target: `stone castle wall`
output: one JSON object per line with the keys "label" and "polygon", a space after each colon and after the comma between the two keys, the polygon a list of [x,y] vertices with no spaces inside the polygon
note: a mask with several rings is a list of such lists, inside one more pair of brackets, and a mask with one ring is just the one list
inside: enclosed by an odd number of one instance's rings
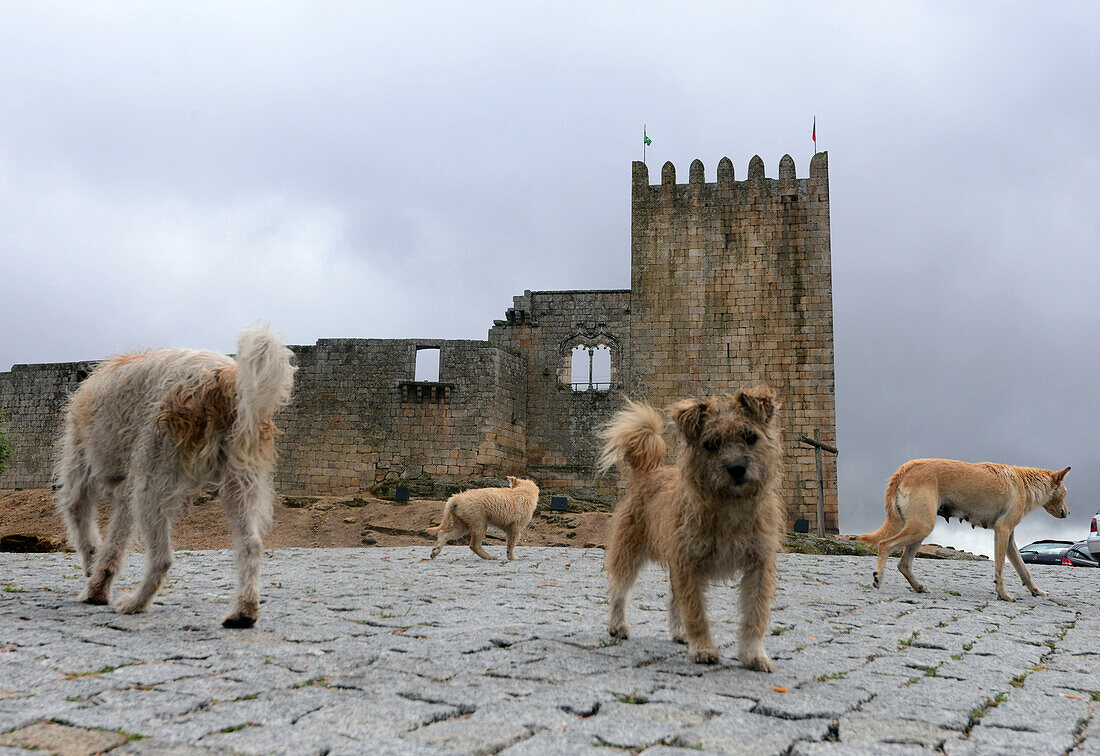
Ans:
{"label": "stone castle wall", "polygon": [[[443,482],[458,482],[485,476],[523,473],[525,469],[526,369],[524,358],[483,341],[445,340],[397,340],[325,339],[310,347],[294,347],[298,368],[293,402],[278,415],[277,424],[285,433],[278,438],[279,459],[276,484],[282,492],[311,495],[344,494],[367,490],[384,481],[427,479]],[[439,381],[430,383],[413,381],[417,347],[440,349]]]}
{"label": "stone castle wall", "polygon": [[[590,488],[609,495],[615,491],[614,478],[595,478],[592,471],[600,447],[594,433],[620,404],[627,387],[621,368],[625,354],[630,351],[629,290],[528,292],[516,298],[505,319],[496,321],[489,333],[489,342],[525,356],[527,363],[527,433],[526,442],[528,470],[546,488]],[[571,384],[571,357],[574,347],[594,347],[604,345],[611,350],[611,386],[575,391]]]}
{"label": "stone castle wall", "polygon": [[[726,158],[718,164],[716,183],[705,183],[702,162],[692,163],[687,184],[677,184],[673,164],[663,166],[660,184],[650,185],[646,165],[634,162],[632,201],[632,251],[630,371],[634,393],[662,407],[683,396],[730,391],[764,381],[779,390],[788,456],[787,491],[790,521],[803,517],[816,524],[817,485],[813,449],[798,443],[799,434],[812,437],[819,428],[822,440],[835,446],[835,418],[829,196],[827,154],[820,153],[811,161],[808,179],[796,179],[794,160],[786,155],[780,163],[778,179],[765,179],[763,162],[757,156],[749,163],[747,180],[735,181],[733,164]],[[837,494],[834,464],[829,460],[825,485],[826,528],[837,530]]]}
{"label": "stone castle wall", "polygon": [[55,444],[62,426],[64,409],[68,396],[94,368],[95,362],[76,362],[29,365],[15,365],[10,372],[0,374],[0,426],[12,452],[7,462],[7,470],[0,475],[0,488],[24,488],[49,486],[51,480]]}
{"label": "stone castle wall", "polygon": [[[788,518],[816,521],[817,486],[813,450],[797,442],[819,429],[823,442],[835,444],[828,156],[821,152],[811,161],[808,178],[799,179],[789,155],[779,163],[778,178],[767,179],[759,156],[749,163],[746,179],[738,181],[728,158],[718,164],[716,182],[706,183],[701,162],[692,163],[687,184],[677,184],[673,164],[663,166],[660,184],[650,185],[647,166],[633,164],[630,290],[526,291],[490,330],[487,341],[334,339],[294,348],[299,369],[293,403],[280,414],[278,489],[289,495],[349,494],[397,481],[460,483],[476,477],[528,474],[546,488],[591,489],[608,495],[618,490],[616,477],[595,478],[593,467],[599,446],[595,433],[626,397],[646,399],[661,407],[683,396],[731,391],[764,380],[781,392],[786,437]],[[20,365],[0,375],[0,420],[13,451],[0,488],[49,485],[53,446],[66,397],[95,363]],[[611,385],[577,390],[571,384],[570,358],[577,346],[611,350]],[[417,348],[440,348],[439,381],[414,381]],[[838,522],[835,462],[826,455],[826,527],[835,532]]]}

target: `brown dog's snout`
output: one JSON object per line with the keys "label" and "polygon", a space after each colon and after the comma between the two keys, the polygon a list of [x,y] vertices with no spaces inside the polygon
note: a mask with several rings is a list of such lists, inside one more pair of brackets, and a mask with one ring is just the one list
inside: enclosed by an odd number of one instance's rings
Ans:
{"label": "brown dog's snout", "polygon": [[727,465],[727,471],[735,484],[740,484],[744,482],[747,471],[747,466],[742,463]]}

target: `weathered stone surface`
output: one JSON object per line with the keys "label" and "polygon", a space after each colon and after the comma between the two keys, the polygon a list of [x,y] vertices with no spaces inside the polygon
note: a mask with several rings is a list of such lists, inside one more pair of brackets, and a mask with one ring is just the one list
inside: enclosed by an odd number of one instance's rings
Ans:
{"label": "weathered stone surface", "polygon": [[[1035,565],[1033,576],[1053,594],[1011,604],[993,599],[986,563],[934,561],[920,565],[929,594],[913,595],[899,584],[876,591],[853,579],[873,563],[865,557],[780,555],[780,579],[766,644],[778,667],[773,675],[749,672],[737,662],[737,585],[715,585],[707,596],[722,662],[711,667],[687,662],[685,648],[668,639],[665,611],[666,577],[655,567],[642,572],[628,607],[631,639],[613,642],[603,630],[605,581],[600,550],[535,549],[527,561],[476,564],[460,555],[427,560],[426,549],[280,550],[264,561],[264,612],[257,628],[227,631],[217,623],[223,608],[208,598],[225,594],[227,552],[196,552],[176,560],[174,576],[146,615],[123,617],[106,608],[79,604],[68,589],[79,570],[73,554],[0,555],[0,570],[13,590],[0,596],[0,749],[41,741],[48,749],[145,755],[214,753],[463,754],[605,753],[614,747],[667,756],[681,753],[910,754],[938,748],[949,754],[1098,752],[1095,623],[1078,613],[1080,598],[1096,592],[1091,573]],[[123,585],[138,580],[142,560],[135,556],[119,579]]]}

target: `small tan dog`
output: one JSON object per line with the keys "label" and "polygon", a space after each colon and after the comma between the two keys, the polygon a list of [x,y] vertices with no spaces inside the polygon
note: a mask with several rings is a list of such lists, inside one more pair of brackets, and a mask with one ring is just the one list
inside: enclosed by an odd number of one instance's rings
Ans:
{"label": "small tan dog", "polygon": [[510,488],[485,488],[468,490],[450,497],[446,503],[440,526],[427,528],[428,533],[438,534],[437,542],[430,555],[433,560],[448,542],[460,537],[468,531],[470,535],[470,547],[473,552],[484,559],[494,559],[481,547],[488,525],[493,525],[505,531],[507,539],[507,559],[515,560],[514,549],[520,535],[532,518],[539,497],[539,489],[533,481],[506,475]]}
{"label": "small tan dog", "polygon": [[685,442],[676,466],[662,465],[666,451],[663,416],[650,405],[630,402],[600,434],[605,443],[599,466],[605,471],[616,464],[626,477],[627,491],[613,514],[606,555],[609,578],[609,632],[613,637],[628,638],[624,603],[640,569],[649,560],[667,566],[670,575],[669,628],[674,641],[688,643],[691,661],[716,664],[720,657],[711,636],[704,596],[708,584],[741,573],[739,657],[746,668],[769,672],[775,667],[762,645],[776,583],[775,559],[783,530],[784,507],[777,491],[782,477],[781,429],[776,414],[779,405],[771,388],[760,386],[729,395],[681,400],[667,410]]}
{"label": "small tan dog", "polygon": [[905,547],[897,565],[915,592],[927,592],[911,571],[912,562],[922,542],[934,528],[937,514],[949,521],[952,516],[995,531],[995,588],[999,598],[1008,602],[1016,599],[1004,589],[1003,570],[1006,553],[1026,588],[1036,597],[1048,594],[1035,585],[1014,541],[1014,529],[1027,514],[1041,507],[1054,517],[1068,517],[1064,479],[1070,468],[1056,471],[983,462],[979,464],[940,459],[917,459],[904,463],[890,479],[886,491],[886,520],[879,530],[858,537],[865,543],[878,546],[878,559],[873,582],[875,589],[881,586],[886,557],[894,547]]}

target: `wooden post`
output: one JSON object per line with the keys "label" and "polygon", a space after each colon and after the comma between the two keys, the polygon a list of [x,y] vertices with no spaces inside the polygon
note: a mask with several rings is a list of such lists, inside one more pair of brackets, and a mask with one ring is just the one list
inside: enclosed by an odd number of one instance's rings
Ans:
{"label": "wooden post", "polygon": [[819,428],[814,428],[814,440],[819,443],[815,447],[815,457],[818,486],[817,520],[819,537],[825,537],[825,525],[824,521],[825,517],[824,498],[823,469],[822,450],[820,446],[820,437]]}
{"label": "wooden post", "polygon": [[839,453],[837,448],[821,441],[819,428],[815,428],[813,439],[803,435],[799,437],[799,442],[815,448],[815,457],[818,488],[817,517],[817,530],[820,537],[825,537],[824,486],[824,477],[822,452],[827,451],[835,455]]}

